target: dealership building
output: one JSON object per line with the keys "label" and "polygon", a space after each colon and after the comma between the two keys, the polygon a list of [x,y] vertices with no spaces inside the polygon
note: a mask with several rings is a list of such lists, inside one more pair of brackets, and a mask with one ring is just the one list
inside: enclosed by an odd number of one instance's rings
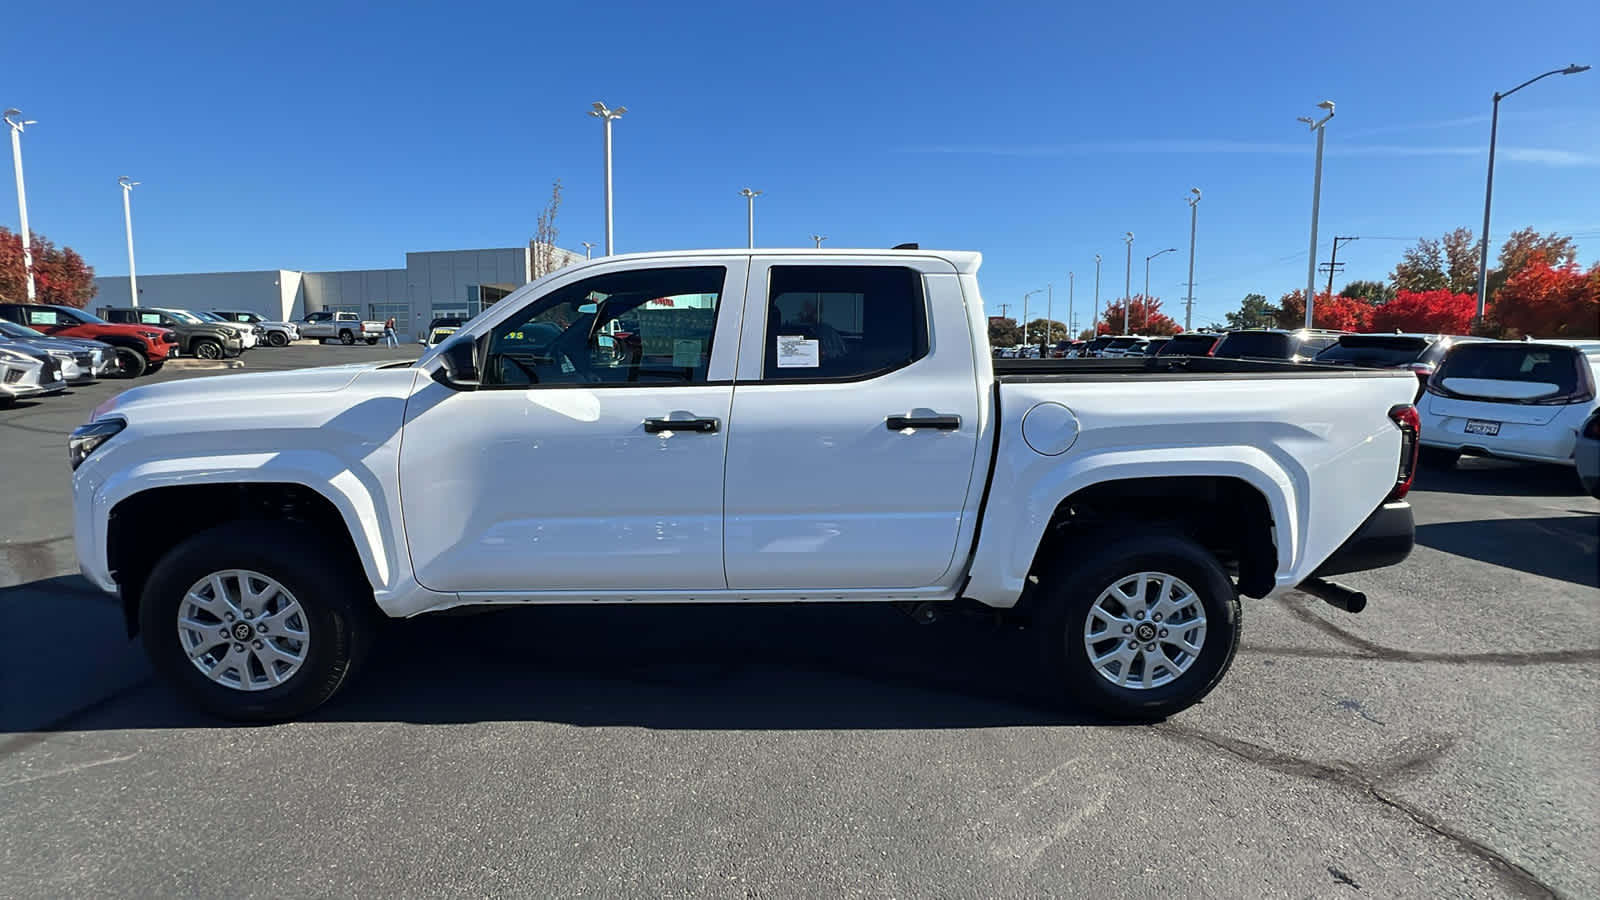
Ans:
{"label": "dealership building", "polygon": [[[351,311],[371,320],[395,319],[402,339],[409,340],[423,331],[433,317],[452,315],[469,317],[532,280],[536,250],[533,244],[515,248],[406,252],[404,268],[315,272],[285,269],[227,272],[138,275],[139,306],[202,310],[221,309],[251,310],[271,320],[298,321],[311,311]],[[88,308],[129,305],[128,276],[96,277],[98,291]],[[584,254],[553,247],[551,255],[556,268],[584,260]]]}

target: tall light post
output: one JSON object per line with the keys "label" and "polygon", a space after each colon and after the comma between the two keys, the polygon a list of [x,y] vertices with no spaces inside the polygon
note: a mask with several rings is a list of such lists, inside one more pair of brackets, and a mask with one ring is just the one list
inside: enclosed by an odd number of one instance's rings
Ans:
{"label": "tall light post", "polygon": [[1041,358],[1044,358],[1046,345],[1051,334],[1053,319],[1053,283],[1047,283],[1047,312],[1040,347]]}
{"label": "tall light post", "polygon": [[1076,339],[1074,303],[1075,289],[1075,273],[1069,271],[1069,317],[1066,339],[1070,341]]}
{"label": "tall light post", "polygon": [[592,259],[592,249],[595,245],[594,242],[582,241],[581,243],[585,248],[586,260]]}
{"label": "tall light post", "polygon": [[592,103],[593,108],[589,115],[602,119],[604,126],[604,186],[605,252],[608,256],[614,253],[613,228],[612,159],[612,124],[628,110],[624,105],[610,110],[601,101]]}
{"label": "tall light post", "polygon": [[129,262],[129,273],[131,306],[138,307],[138,294],[136,282],[133,235],[131,220],[131,189],[140,183],[131,180],[129,176],[119,176],[118,182],[122,189]]}
{"label": "tall light post", "polygon": [[811,237],[815,244],[815,248],[820,249],[823,241],[827,239],[828,236],[819,234],[812,234]]}
{"label": "tall light post", "polygon": [[755,191],[747,187],[738,193],[747,199],[747,215],[748,247],[753,249],[754,245],[754,228],[753,207],[754,199],[762,194],[762,191]]}
{"label": "tall light post", "polygon": [[1149,285],[1151,261],[1159,256],[1169,252],[1176,252],[1177,248],[1167,248],[1146,257],[1145,286],[1143,295],[1145,302],[1145,314],[1141,328],[1147,328],[1149,323],[1150,309],[1150,300]]}
{"label": "tall light post", "polygon": [[4,121],[10,126],[18,201],[22,249],[26,278],[26,296],[30,303],[36,301],[36,289],[31,248],[31,234],[29,230],[20,139],[21,134],[27,125],[37,124],[35,120],[23,120],[19,109],[11,108],[4,111]]}
{"label": "tall light post", "polygon": [[1498,115],[1498,105],[1501,100],[1529,85],[1546,77],[1557,74],[1568,75],[1577,74],[1588,70],[1590,66],[1573,64],[1566,67],[1547,72],[1528,80],[1506,92],[1496,92],[1493,96],[1493,103],[1485,196],[1485,207],[1480,249],[1480,263],[1477,282],[1477,297],[1476,318],[1481,321],[1486,314],[1486,285],[1489,248],[1489,235]]}
{"label": "tall light post", "polygon": [[1307,283],[1305,295],[1305,315],[1304,328],[1312,328],[1317,249],[1317,236],[1325,126],[1333,118],[1335,105],[1330,99],[1317,104],[1319,108],[1326,111],[1326,115],[1318,121],[1308,117],[1299,117],[1298,121],[1307,124],[1316,135],[1315,167]]}
{"label": "tall light post", "polygon": [[1028,324],[1028,299],[1033,295],[1044,291],[1044,289],[1036,289],[1024,293],[1022,324],[1023,338],[1022,344],[1026,347],[1030,343],[1026,331]]}
{"label": "tall light post", "polygon": [[1197,207],[1201,197],[1201,189],[1197,188],[1191,188],[1191,196],[1188,200],[1191,210],[1191,239],[1189,253],[1188,286],[1186,301],[1185,321],[1184,326],[1185,331],[1192,331],[1192,308],[1194,300],[1194,272],[1196,237]]}
{"label": "tall light post", "polygon": [[1128,231],[1124,237],[1127,247],[1127,265],[1125,275],[1125,285],[1124,334],[1130,334],[1131,288],[1131,249],[1134,239],[1134,232]]}
{"label": "tall light post", "polygon": [[1095,279],[1094,302],[1092,330],[1093,328],[1093,337],[1098,337],[1099,296],[1100,292],[1102,255],[1097,253],[1095,256]]}

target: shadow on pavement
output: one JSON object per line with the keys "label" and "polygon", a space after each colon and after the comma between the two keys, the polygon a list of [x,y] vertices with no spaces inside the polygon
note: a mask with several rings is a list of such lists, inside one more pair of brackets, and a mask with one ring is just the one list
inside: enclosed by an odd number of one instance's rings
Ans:
{"label": "shadow on pavement", "polygon": [[1479,458],[1463,457],[1456,467],[1447,469],[1425,466],[1418,469],[1414,490],[1487,496],[1534,497],[1587,497],[1574,468],[1559,465]]}
{"label": "shadow on pavement", "polygon": [[1600,546],[1600,515],[1576,515],[1538,518],[1508,518],[1418,525],[1415,532],[1417,544],[1456,555],[1533,574],[1591,587],[1600,587],[1600,565],[1597,561],[1597,550]]}
{"label": "shadow on pavement", "polygon": [[[588,727],[623,725],[655,729],[805,730],[971,728],[1022,725],[1098,724],[1065,712],[1039,686],[1029,635],[981,616],[959,616],[921,627],[893,608],[864,605],[769,607],[541,607],[386,623],[377,651],[349,686],[308,720],[330,722],[474,723],[488,721],[549,721]],[[25,730],[51,731],[225,726],[188,708],[164,683],[149,678],[147,665],[143,676],[100,686],[94,701]]]}

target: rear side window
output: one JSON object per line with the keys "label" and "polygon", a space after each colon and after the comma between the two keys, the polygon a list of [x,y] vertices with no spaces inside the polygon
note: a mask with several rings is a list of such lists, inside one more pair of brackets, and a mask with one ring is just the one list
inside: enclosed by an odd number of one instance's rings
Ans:
{"label": "rear side window", "polygon": [[857,380],[877,376],[908,365],[928,354],[928,329],[921,275],[910,268],[887,266],[774,266],[770,271],[764,376],[766,381]]}
{"label": "rear side window", "polygon": [[1316,361],[1379,366],[1397,366],[1418,361],[1430,347],[1430,342],[1423,338],[1395,336],[1346,336],[1317,355]]}
{"label": "rear side window", "polygon": [[1445,388],[1459,389],[1461,379],[1520,382],[1555,385],[1555,390],[1548,393],[1571,394],[1578,391],[1578,352],[1571,348],[1508,343],[1490,343],[1460,345],[1447,355],[1436,375]]}
{"label": "rear side window", "polygon": [[1228,358],[1244,358],[1248,357],[1261,358],[1286,359],[1291,355],[1289,335],[1275,332],[1235,332],[1227,335],[1217,345],[1214,356]]}
{"label": "rear side window", "polygon": [[71,321],[60,315],[57,310],[49,309],[31,308],[27,310],[28,322],[32,325],[45,325],[72,324]]}
{"label": "rear side window", "polygon": [[1157,356],[1194,355],[1206,355],[1217,339],[1209,335],[1178,335],[1166,342],[1159,350]]}

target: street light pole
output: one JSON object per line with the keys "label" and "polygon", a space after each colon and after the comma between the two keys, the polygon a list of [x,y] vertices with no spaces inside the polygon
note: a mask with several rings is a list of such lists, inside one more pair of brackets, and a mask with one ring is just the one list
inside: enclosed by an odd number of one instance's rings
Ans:
{"label": "street light pole", "polygon": [[1034,294],[1043,292],[1043,289],[1036,289],[1031,291],[1025,292],[1024,297],[1022,323],[1023,338],[1022,345],[1025,347],[1030,344],[1026,331],[1028,324],[1028,299]]}
{"label": "street light pole", "polygon": [[739,194],[747,199],[747,213],[748,247],[753,249],[754,245],[753,203],[755,198],[763,193],[762,191],[754,191],[747,187],[740,191]]}
{"label": "street light pole", "polygon": [[1145,286],[1144,291],[1145,313],[1143,321],[1142,328],[1148,328],[1150,315],[1150,295],[1149,290],[1150,268],[1151,261],[1155,258],[1169,252],[1176,252],[1176,248],[1168,248],[1146,257]]}
{"label": "street light pole", "polygon": [[628,110],[624,105],[610,110],[602,103],[597,101],[592,104],[593,108],[589,114],[603,120],[604,128],[604,208],[605,230],[605,252],[608,256],[614,253],[613,228],[612,157],[612,123]]}
{"label": "street light pole", "polygon": [[1185,301],[1186,308],[1184,328],[1187,332],[1192,330],[1192,310],[1194,299],[1194,272],[1196,237],[1197,207],[1201,197],[1201,190],[1197,187],[1191,189],[1191,198],[1187,201],[1191,208],[1191,239],[1189,253],[1188,289]]}
{"label": "street light pole", "polygon": [[1100,292],[1102,255],[1097,253],[1095,256],[1095,281],[1093,319],[1092,328],[1094,333],[1092,337],[1098,337],[1099,296]]}
{"label": "street light pole", "polygon": [[1489,235],[1499,102],[1519,90],[1537,81],[1554,74],[1571,75],[1586,71],[1591,67],[1573,64],[1566,67],[1547,72],[1533,78],[1504,93],[1497,92],[1493,96],[1493,104],[1485,195],[1485,204],[1480,250],[1480,263],[1477,282],[1476,320],[1482,321],[1486,313],[1486,286],[1489,245]]}
{"label": "street light pole", "polygon": [[827,235],[814,234],[810,236],[815,241],[815,248],[820,249],[823,241],[827,239]]}
{"label": "street light pole", "polygon": [[582,241],[581,244],[585,247],[586,255],[586,260],[592,259],[592,249],[595,245],[594,242]]}
{"label": "street light pole", "polygon": [[1125,285],[1124,334],[1130,334],[1131,292],[1131,249],[1134,239],[1134,232],[1128,231],[1124,239],[1127,246],[1127,259],[1125,277]]}
{"label": "street light pole", "polygon": [[1045,349],[1052,331],[1053,315],[1053,283],[1047,283],[1047,312],[1040,347],[1041,358],[1043,358],[1045,353]]}
{"label": "street light pole", "polygon": [[21,153],[20,136],[27,125],[37,124],[35,120],[22,120],[20,110],[12,108],[4,112],[4,121],[10,126],[18,201],[22,249],[26,278],[26,296],[30,303],[36,301],[36,289],[31,246],[31,235],[28,222],[22,158]]}
{"label": "street light pole", "polygon": [[1305,123],[1316,135],[1315,167],[1307,283],[1305,295],[1305,313],[1304,328],[1312,328],[1317,248],[1317,236],[1325,126],[1334,115],[1335,103],[1329,99],[1318,104],[1319,108],[1326,110],[1327,114],[1321,120],[1314,120],[1308,117],[1299,117],[1298,121]]}
{"label": "street light pole", "polygon": [[131,222],[131,189],[139,182],[134,182],[127,176],[119,176],[118,182],[122,189],[129,262],[130,300],[133,307],[139,307],[136,279],[133,234]]}
{"label": "street light pole", "polygon": [[1069,317],[1066,339],[1071,341],[1076,339],[1074,303],[1075,295],[1075,273],[1069,271]]}

